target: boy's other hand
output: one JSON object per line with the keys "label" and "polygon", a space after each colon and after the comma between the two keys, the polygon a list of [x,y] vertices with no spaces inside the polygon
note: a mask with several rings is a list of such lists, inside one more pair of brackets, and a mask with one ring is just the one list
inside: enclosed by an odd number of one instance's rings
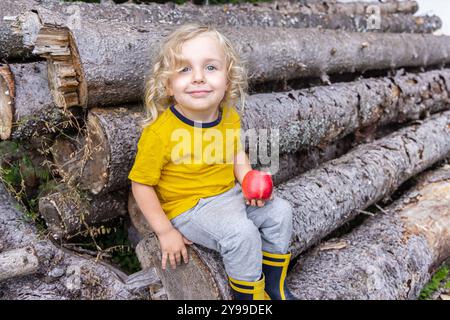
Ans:
{"label": "boy's other hand", "polygon": [[161,256],[162,264],[162,269],[165,271],[168,260],[173,269],[176,269],[176,265],[181,265],[181,257],[187,265],[188,261],[188,253],[185,244],[192,244],[192,242],[186,238],[176,229],[172,227],[172,229],[162,234],[158,234],[158,239],[160,243],[162,258]]}

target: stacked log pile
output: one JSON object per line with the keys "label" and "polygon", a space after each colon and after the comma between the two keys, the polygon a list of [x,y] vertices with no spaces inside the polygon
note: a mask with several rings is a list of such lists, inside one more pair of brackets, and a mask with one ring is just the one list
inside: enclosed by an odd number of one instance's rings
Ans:
{"label": "stacked log pile", "polygon": [[[448,165],[426,174],[422,173],[450,156],[450,37],[432,34],[442,25],[438,16],[414,16],[418,8],[416,1],[366,2],[347,3],[314,1],[212,6],[161,4],[94,4],[28,0],[0,2],[3,18],[0,22],[0,139],[29,144],[44,141],[58,179],[57,188],[39,197],[39,210],[51,236],[50,240],[38,241],[32,225],[11,223],[18,215],[6,190],[0,188],[0,195],[6,202],[0,209],[0,222],[5,221],[0,238],[0,279],[7,298],[32,297],[40,285],[40,275],[61,273],[56,284],[48,287],[42,298],[54,298],[60,291],[65,298],[145,298],[144,287],[150,284],[160,286],[169,299],[231,299],[231,294],[219,254],[197,245],[189,246],[190,262],[173,270],[161,271],[158,241],[134,201],[127,176],[134,160],[144,114],[141,99],[152,57],[165,37],[180,24],[195,21],[213,24],[231,39],[247,64],[251,91],[241,115],[243,131],[268,129],[272,143],[268,146],[259,141],[246,141],[246,152],[270,149],[270,158],[278,163],[255,163],[254,168],[274,171],[275,194],[289,201],[294,209],[294,230],[290,249],[293,254],[293,266],[288,275],[288,285],[297,297],[304,299],[408,299],[416,297],[434,269],[450,254],[448,204]],[[135,244],[142,271],[127,277],[109,265],[87,260],[56,245],[86,232],[92,227],[115,223],[120,216],[131,220],[130,236]],[[89,287],[74,294],[62,288],[69,264],[87,270],[86,283],[93,277],[103,282],[104,288]],[[347,234],[331,240],[327,238],[340,228],[358,219],[373,205],[381,211]],[[395,203],[388,204],[390,197],[406,183],[418,177],[419,181]],[[56,256],[61,260],[58,271],[40,263],[40,256]],[[10,267],[24,257],[29,262],[16,269]],[[14,228],[31,230],[27,236],[13,233]],[[369,21],[375,17],[381,18],[376,29]],[[320,279],[319,270],[326,270],[327,279]]]}
{"label": "stacked log pile", "polygon": [[23,220],[23,213],[16,208],[18,204],[8,192],[2,184],[0,184],[0,291],[1,299],[47,299],[51,300],[60,299],[126,299],[144,299],[148,297],[147,287],[158,279],[152,270],[145,270],[128,276],[120,270],[108,264],[100,263],[91,257],[74,253],[65,249],[50,239],[42,239],[35,226]]}

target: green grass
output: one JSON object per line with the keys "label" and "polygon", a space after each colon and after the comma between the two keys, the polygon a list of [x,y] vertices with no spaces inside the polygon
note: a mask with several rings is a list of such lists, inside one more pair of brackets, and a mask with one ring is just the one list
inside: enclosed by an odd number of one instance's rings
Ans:
{"label": "green grass", "polygon": [[20,146],[18,142],[5,141],[0,143],[0,180],[17,201],[16,208],[24,213],[23,218],[25,221],[34,223],[41,234],[46,229],[45,222],[40,216],[38,211],[39,197],[41,190],[41,186],[50,186],[50,173],[44,166],[35,166],[32,162],[30,156],[30,152]]}
{"label": "green grass", "polygon": [[[423,288],[419,296],[419,300],[429,300],[433,294],[434,293],[441,287],[443,281],[445,281],[449,275],[450,270],[448,266],[444,266],[437,270],[437,271],[433,276],[429,283]],[[446,288],[450,288],[450,281],[447,281],[445,285],[443,286]]]}
{"label": "green grass", "polygon": [[126,272],[130,274],[141,270],[140,263],[136,255],[134,250],[129,242],[127,232],[122,228],[111,235],[113,243],[112,247],[113,249],[111,261]]}
{"label": "green grass", "polygon": [[139,261],[128,239],[128,235],[123,218],[119,218],[113,223],[114,227],[105,227],[91,228],[95,231],[95,235],[80,236],[76,238],[77,246],[97,253],[104,260],[108,261],[129,274],[139,271],[141,268]]}

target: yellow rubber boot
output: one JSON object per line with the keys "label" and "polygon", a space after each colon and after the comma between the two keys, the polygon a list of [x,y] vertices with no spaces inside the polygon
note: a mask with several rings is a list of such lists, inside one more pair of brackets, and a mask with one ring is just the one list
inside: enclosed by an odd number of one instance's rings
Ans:
{"label": "yellow rubber boot", "polygon": [[232,290],[233,294],[235,300],[265,300],[264,292],[265,284],[265,278],[263,274],[260,280],[253,282],[238,280],[228,277],[229,283]]}
{"label": "yellow rubber boot", "polygon": [[285,285],[285,279],[286,277],[291,255],[290,253],[284,254],[276,254],[270,253],[263,251],[263,272],[265,276],[266,282],[265,287],[265,291],[266,299],[273,300],[297,300],[291,293]]}

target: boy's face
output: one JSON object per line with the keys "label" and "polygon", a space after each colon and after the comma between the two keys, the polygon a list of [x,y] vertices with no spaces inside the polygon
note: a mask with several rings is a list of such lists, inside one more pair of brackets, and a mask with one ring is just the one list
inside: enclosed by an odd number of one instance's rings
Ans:
{"label": "boy's face", "polygon": [[183,107],[195,111],[202,111],[211,110],[217,108],[224,96],[227,88],[227,82],[226,57],[216,38],[207,34],[203,34],[187,41],[182,46],[181,53],[185,60],[178,72],[169,79],[168,88],[168,94],[173,95],[177,103]]}

